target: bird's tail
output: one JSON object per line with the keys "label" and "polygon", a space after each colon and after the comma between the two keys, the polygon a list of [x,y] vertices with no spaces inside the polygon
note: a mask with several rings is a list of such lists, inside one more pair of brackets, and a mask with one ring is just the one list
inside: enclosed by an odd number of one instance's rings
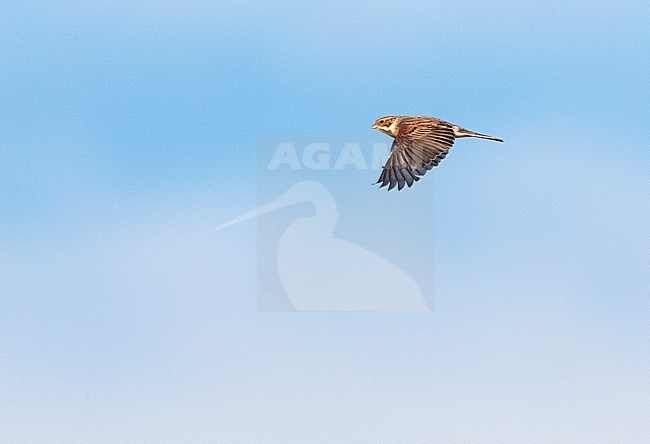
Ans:
{"label": "bird's tail", "polygon": [[499,142],[503,142],[503,140],[499,138],[475,132],[459,127],[454,127],[455,138],[470,137],[481,138],[495,141]]}

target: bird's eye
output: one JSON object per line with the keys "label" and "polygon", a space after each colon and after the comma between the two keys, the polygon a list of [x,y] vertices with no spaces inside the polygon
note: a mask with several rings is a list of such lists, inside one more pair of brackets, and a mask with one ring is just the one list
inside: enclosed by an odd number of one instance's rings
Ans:
{"label": "bird's eye", "polygon": [[382,125],[384,124],[384,120],[382,119],[378,122]]}

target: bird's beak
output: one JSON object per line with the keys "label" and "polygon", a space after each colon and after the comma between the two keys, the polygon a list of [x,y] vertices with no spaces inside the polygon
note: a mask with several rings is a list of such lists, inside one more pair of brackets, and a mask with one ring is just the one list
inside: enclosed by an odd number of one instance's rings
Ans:
{"label": "bird's beak", "polygon": [[[229,221],[222,224],[215,229],[220,230],[232,225],[235,225],[240,223],[257,217],[261,215],[305,201],[309,200],[309,196],[303,193],[304,194],[296,193],[295,186],[270,203],[264,204],[253,210],[247,212]],[[299,188],[298,191],[302,191]]]}
{"label": "bird's beak", "polygon": [[371,128],[373,129],[377,129],[378,127],[378,125],[377,124],[373,124]]}

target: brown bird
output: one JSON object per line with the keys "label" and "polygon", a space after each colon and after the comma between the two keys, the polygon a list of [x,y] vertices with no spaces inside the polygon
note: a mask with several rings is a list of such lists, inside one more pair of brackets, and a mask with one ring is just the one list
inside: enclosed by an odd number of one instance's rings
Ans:
{"label": "brown bird", "polygon": [[429,170],[436,166],[444,159],[454,143],[456,138],[469,137],[482,138],[502,142],[503,140],[495,137],[470,131],[459,126],[434,117],[422,116],[387,116],[376,120],[372,127],[394,138],[389,157],[376,184],[381,183],[380,188],[389,185],[388,191],[397,186],[400,191],[406,184],[409,188],[416,182]]}

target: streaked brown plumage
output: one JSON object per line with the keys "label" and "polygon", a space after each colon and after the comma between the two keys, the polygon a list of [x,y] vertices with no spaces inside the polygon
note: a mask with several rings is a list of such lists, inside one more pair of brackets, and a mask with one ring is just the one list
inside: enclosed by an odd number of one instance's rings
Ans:
{"label": "streaked brown plumage", "polygon": [[432,168],[436,166],[444,159],[454,143],[456,138],[469,137],[474,137],[503,142],[502,139],[474,132],[437,118],[425,116],[387,116],[376,120],[372,127],[394,138],[389,157],[377,182],[381,183],[380,188],[388,185],[388,191],[397,186],[399,191],[406,185],[410,187]]}

